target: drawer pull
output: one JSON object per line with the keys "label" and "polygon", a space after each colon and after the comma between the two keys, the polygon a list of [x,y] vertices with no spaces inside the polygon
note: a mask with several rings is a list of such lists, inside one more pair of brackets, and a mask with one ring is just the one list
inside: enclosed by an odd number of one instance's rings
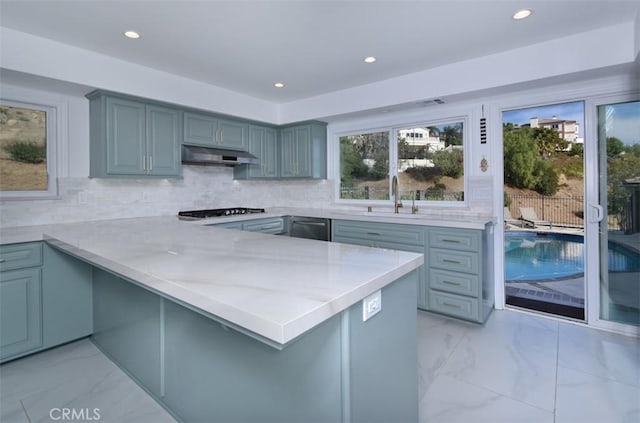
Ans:
{"label": "drawer pull", "polygon": [[380,233],[372,232],[367,232],[368,235],[380,236]]}
{"label": "drawer pull", "polygon": [[452,308],[460,309],[461,307],[458,305],[453,304],[445,302],[441,303],[445,306]]}
{"label": "drawer pull", "polygon": [[444,284],[447,284],[456,286],[460,286],[460,283],[456,282],[454,282],[446,280],[442,280],[443,285]]}
{"label": "drawer pull", "polygon": [[451,243],[455,243],[457,244],[461,242],[459,240],[443,239],[442,238],[442,242]]}
{"label": "drawer pull", "polygon": [[446,263],[459,264],[461,264],[461,262],[456,260],[446,259],[441,260]]}

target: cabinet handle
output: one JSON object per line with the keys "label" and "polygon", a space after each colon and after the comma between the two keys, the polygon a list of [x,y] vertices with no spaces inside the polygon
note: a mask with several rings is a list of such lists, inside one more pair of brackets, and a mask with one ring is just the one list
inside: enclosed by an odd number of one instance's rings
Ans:
{"label": "cabinet handle", "polygon": [[5,261],[5,259],[4,258],[0,258],[0,263],[6,262]]}
{"label": "cabinet handle", "polygon": [[461,242],[459,240],[443,239],[442,242],[451,243],[455,243],[457,244]]}
{"label": "cabinet handle", "polygon": [[371,232],[367,232],[368,235],[379,236],[380,236],[380,233]]}
{"label": "cabinet handle", "polygon": [[442,280],[442,283],[445,284],[451,285],[458,286],[461,284],[459,283],[446,280]]}
{"label": "cabinet handle", "polygon": [[461,264],[460,261],[453,260],[449,259],[443,259],[442,261],[446,263],[459,264]]}
{"label": "cabinet handle", "polygon": [[153,165],[152,156],[149,156],[149,171],[152,171],[153,169]]}
{"label": "cabinet handle", "polygon": [[452,308],[460,309],[461,307],[458,305],[452,304],[445,302],[441,303],[445,306]]}
{"label": "cabinet handle", "polygon": [[143,156],[142,159],[142,169],[146,171],[146,156]]}

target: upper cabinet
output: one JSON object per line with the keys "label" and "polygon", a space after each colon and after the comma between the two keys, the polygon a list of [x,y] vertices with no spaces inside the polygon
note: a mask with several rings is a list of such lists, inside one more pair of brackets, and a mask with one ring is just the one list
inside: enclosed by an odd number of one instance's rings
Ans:
{"label": "upper cabinet", "polygon": [[279,130],[260,126],[250,125],[249,130],[249,151],[259,159],[260,163],[256,165],[240,166],[235,168],[234,177],[240,179],[326,179],[326,157],[327,153],[326,130],[326,124],[319,122],[313,122],[304,124],[284,127]]}
{"label": "upper cabinet", "polygon": [[248,145],[247,136],[249,125],[241,121],[223,119],[210,115],[186,112],[184,114],[184,143],[223,148],[233,149],[248,150]]}
{"label": "upper cabinet", "polygon": [[101,178],[134,176],[177,177],[181,176],[181,143],[228,149],[249,151],[259,159],[259,164],[235,166],[234,173],[236,179],[326,179],[327,147],[326,123],[314,121],[280,127],[256,125],[246,120],[235,119],[136,97],[105,91],[97,90],[87,95],[90,102],[90,177]]}
{"label": "upper cabinet", "polygon": [[234,169],[234,177],[237,179],[274,179],[279,177],[279,154],[278,131],[272,128],[253,125],[249,125],[249,152],[259,158],[259,164],[244,166],[239,166]]}
{"label": "upper cabinet", "polygon": [[182,127],[181,113],[179,110],[141,101],[123,96],[97,91],[88,95],[90,102],[90,177],[154,176],[163,177],[176,177],[181,175],[181,161],[180,150]]}

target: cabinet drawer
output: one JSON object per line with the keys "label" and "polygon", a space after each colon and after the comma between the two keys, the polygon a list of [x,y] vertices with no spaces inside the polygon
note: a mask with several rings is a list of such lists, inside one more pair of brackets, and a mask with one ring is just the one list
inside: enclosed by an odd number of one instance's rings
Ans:
{"label": "cabinet drawer", "polygon": [[418,246],[424,245],[424,228],[410,225],[362,222],[342,221],[334,221],[333,226],[333,231],[334,237],[359,238],[372,240],[375,242],[391,242],[399,244],[417,245]]}
{"label": "cabinet drawer", "polygon": [[479,253],[449,250],[434,248],[429,248],[429,260],[428,262],[430,267],[459,272],[478,274],[480,269],[479,257]]}
{"label": "cabinet drawer", "polygon": [[450,272],[445,270],[431,269],[430,272],[430,287],[438,290],[465,295],[478,298],[479,293],[480,280],[478,275],[467,274]]}
{"label": "cabinet drawer", "polygon": [[42,265],[42,246],[40,242],[35,243],[26,243],[6,245],[0,245],[0,271],[10,270]]}
{"label": "cabinet drawer", "polygon": [[0,274],[0,361],[33,350],[42,346],[42,281],[40,268],[7,271]]}
{"label": "cabinet drawer", "polygon": [[431,229],[429,233],[429,243],[430,247],[434,247],[441,248],[458,250],[479,251],[481,243],[481,232],[476,230],[456,229]]}
{"label": "cabinet drawer", "polygon": [[212,227],[231,229],[242,230],[242,226],[243,226],[242,222],[226,222],[228,223],[223,223],[207,225],[205,226],[214,226]]}
{"label": "cabinet drawer", "polygon": [[478,300],[471,298],[463,297],[452,294],[444,293],[430,289],[428,297],[429,305],[430,310],[441,313],[468,320],[479,321],[478,306]]}
{"label": "cabinet drawer", "polygon": [[254,221],[243,223],[243,230],[247,231],[258,232],[269,234],[280,234],[284,232],[284,220],[281,218],[275,218],[271,219],[262,219]]}

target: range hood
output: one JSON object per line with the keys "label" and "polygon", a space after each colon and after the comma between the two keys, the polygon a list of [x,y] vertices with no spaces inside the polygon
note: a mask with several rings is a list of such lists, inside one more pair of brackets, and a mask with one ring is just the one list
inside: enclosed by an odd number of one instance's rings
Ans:
{"label": "range hood", "polygon": [[193,145],[188,145],[182,144],[182,163],[186,164],[205,165],[215,165],[234,166],[246,164],[258,164],[258,159],[247,151],[222,149],[223,148],[208,147]]}

